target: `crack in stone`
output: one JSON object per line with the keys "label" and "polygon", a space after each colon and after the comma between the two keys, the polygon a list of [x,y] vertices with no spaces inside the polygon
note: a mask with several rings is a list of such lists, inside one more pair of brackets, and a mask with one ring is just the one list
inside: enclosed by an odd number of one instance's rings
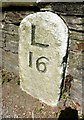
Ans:
{"label": "crack in stone", "polygon": [[64,83],[66,70],[67,66],[67,62],[69,50],[68,51],[69,45],[69,37],[68,40],[67,45],[66,54],[63,58],[62,65],[63,63],[63,69],[62,80],[60,88],[60,93],[59,100],[60,100],[63,92],[62,92],[64,87]]}

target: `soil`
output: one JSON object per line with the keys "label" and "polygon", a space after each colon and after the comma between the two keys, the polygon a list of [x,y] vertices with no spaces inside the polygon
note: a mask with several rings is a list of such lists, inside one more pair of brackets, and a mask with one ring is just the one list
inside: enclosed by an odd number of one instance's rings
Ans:
{"label": "soil", "polygon": [[61,110],[63,110],[67,107],[71,107],[72,109],[76,109],[76,107],[73,103],[68,97],[68,99],[64,99],[60,100],[60,103],[59,101],[57,107],[53,107],[49,106],[42,102],[37,99],[36,99],[29,95],[25,92],[21,90],[20,86],[19,77],[14,75],[13,73],[8,72],[4,70],[0,71],[2,72],[2,117],[5,118],[58,118],[60,114]]}

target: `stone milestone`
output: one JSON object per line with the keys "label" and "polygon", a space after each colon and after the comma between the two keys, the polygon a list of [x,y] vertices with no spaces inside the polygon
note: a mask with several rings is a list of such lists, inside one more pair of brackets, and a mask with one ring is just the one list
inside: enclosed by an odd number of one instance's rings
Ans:
{"label": "stone milestone", "polygon": [[51,12],[36,12],[38,13],[31,14],[25,17],[22,21],[19,28],[19,34],[20,38],[19,43],[19,66],[20,72],[19,70],[20,76],[20,87],[27,93],[36,98],[40,100],[48,105],[52,106],[56,106],[60,95],[60,87],[62,80],[63,66],[62,64],[63,58],[66,54],[67,45],[68,37],[68,29],[65,23],[64,22],[58,15]]}

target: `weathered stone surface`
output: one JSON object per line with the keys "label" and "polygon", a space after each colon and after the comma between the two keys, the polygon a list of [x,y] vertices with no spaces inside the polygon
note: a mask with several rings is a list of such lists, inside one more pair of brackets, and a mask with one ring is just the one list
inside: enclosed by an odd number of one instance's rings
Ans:
{"label": "weathered stone surface", "polygon": [[2,57],[1,61],[2,65],[3,68],[9,70],[7,71],[14,72],[17,76],[18,74],[19,69],[18,66],[18,54],[15,54],[9,51],[1,50],[2,52]]}
{"label": "weathered stone surface", "polygon": [[3,44],[1,45],[0,43],[0,47],[3,47],[5,50],[10,51],[14,53],[18,53],[18,42],[19,38],[18,34],[13,34],[15,33],[8,31],[4,31],[3,29],[2,34],[2,38],[0,42]]}
{"label": "weathered stone surface", "polygon": [[[71,94],[71,98],[77,100],[81,107],[82,105],[82,81],[77,81],[79,80],[75,79],[74,80],[72,83]],[[78,88],[79,86],[79,90]],[[75,86],[75,87],[74,88],[74,86]]]}
{"label": "weathered stone surface", "polygon": [[70,33],[70,39],[73,40],[82,40],[83,42],[84,38],[84,34],[80,32],[73,31],[69,31]]}
{"label": "weathered stone surface", "polygon": [[7,13],[6,11],[5,20],[7,23],[12,23],[16,25],[20,22],[21,17],[19,13],[15,11],[16,12],[12,11],[13,12],[9,11]]}
{"label": "weathered stone surface", "polygon": [[18,43],[15,41],[10,41],[10,40],[6,42],[6,47],[3,49],[10,51],[14,53],[18,53]]}
{"label": "weathered stone surface", "polygon": [[75,15],[79,16],[83,16],[84,15],[83,12],[84,4],[81,3],[83,2],[76,3],[72,2],[74,3],[70,2],[68,2],[64,3],[66,2],[61,3],[61,2],[56,3],[52,2],[52,7],[54,11],[56,11],[61,14],[68,15],[74,15],[75,17]]}
{"label": "weathered stone surface", "polygon": [[29,0],[31,1],[28,0],[24,0],[26,1],[22,0],[24,1],[16,0],[12,1],[14,0],[10,1],[12,0],[8,1],[10,0],[4,0],[2,4],[0,4],[0,6],[7,7],[12,6],[10,5],[15,6],[30,6],[35,5],[36,0]]}
{"label": "weathered stone surface", "polygon": [[[71,94],[72,98],[73,99],[77,98],[79,102],[77,103],[81,103],[81,98],[79,99],[80,95],[81,97],[80,91],[81,93],[81,89],[79,91],[79,84],[80,83],[81,85],[83,88],[83,84],[84,84],[82,81],[82,84],[79,82],[81,82],[82,79],[83,82],[84,75],[84,69],[83,64],[84,62],[80,62],[82,61],[80,60],[84,58],[82,54],[81,56],[81,50],[80,44],[77,43],[79,42],[83,42],[84,40],[84,36],[82,31],[84,31],[83,28],[84,20],[83,20],[84,15],[83,10],[84,5],[81,3],[50,3],[46,2],[44,3],[40,2],[42,3],[38,4],[38,8],[40,8],[40,11],[52,11],[55,13],[59,14],[65,21],[69,29],[70,36],[69,43],[70,44],[69,49],[69,57],[70,59],[68,61],[69,67],[67,70],[73,77],[74,81],[72,84]],[[18,34],[17,31],[18,26],[20,21],[26,16],[32,13],[36,12],[36,7],[33,6],[29,7],[26,3],[24,8],[23,6],[24,6],[22,2],[18,3],[14,3],[17,5],[15,8],[13,5],[14,5],[13,1],[11,4],[10,2],[8,3],[13,6],[10,7],[8,7],[1,12],[0,13],[0,23],[1,21],[0,26],[1,27],[7,28],[9,28],[4,30],[0,37],[3,39],[0,39],[1,42],[0,43],[1,47],[0,45],[0,69],[2,65],[2,58],[3,58],[3,67],[4,67],[8,70],[6,71],[14,72],[14,74],[18,73],[18,69],[14,69],[16,68],[13,66],[18,66],[18,62],[12,62],[13,61],[18,61],[18,47],[13,47],[13,50],[12,48],[12,44],[10,48],[10,45],[12,40],[18,43],[19,41],[18,36],[14,35],[13,37],[13,34]],[[5,48],[6,44],[6,40],[9,47]],[[81,109],[84,105],[84,99],[82,99],[83,101],[83,102]],[[6,48],[6,52],[5,50],[2,55],[2,52],[2,51]],[[21,4],[21,7],[18,7],[18,4],[20,5]],[[76,93],[76,88],[77,90],[78,88],[79,92],[77,91]],[[84,94],[81,96],[84,97]],[[5,53],[6,57],[3,57],[3,56],[5,56]],[[8,36],[5,35],[8,34]],[[84,89],[82,88],[82,91]],[[25,107],[28,108],[28,106]],[[7,55],[10,54],[12,55]],[[84,109],[83,112],[84,114]],[[1,33],[1,29],[0,32]],[[80,49],[78,49],[79,47]],[[73,91],[74,89],[74,93]],[[4,113],[6,113],[5,111]],[[10,25],[7,25],[8,24]],[[13,30],[15,31],[12,31]],[[17,37],[14,37],[15,36]],[[23,92],[22,93],[23,95]],[[8,111],[8,108],[7,109]]]}
{"label": "weathered stone surface", "polygon": [[62,17],[66,22],[70,30],[71,29],[77,31],[84,31],[84,25],[83,27],[84,22],[84,18],[82,17],[74,16],[70,16],[66,15],[68,16],[62,16]]}
{"label": "weathered stone surface", "polygon": [[77,80],[82,81],[82,67],[83,69],[82,62],[82,54],[79,53],[81,52],[72,52],[74,51],[70,52],[69,57],[69,67],[68,71],[74,78],[75,79],[79,79]]}
{"label": "weathered stone surface", "polygon": [[62,64],[63,58],[66,54],[67,45],[68,35],[68,30],[66,25],[61,18],[57,15],[51,12],[37,12],[39,13],[32,14],[23,19],[20,26],[19,31],[20,38],[19,45],[19,62],[20,74],[21,88],[29,94],[41,100],[47,104],[52,106],[56,106],[59,97],[60,91],[60,86],[62,79],[63,68]]}
{"label": "weathered stone surface", "polygon": [[0,47],[0,69],[2,66],[2,49]]}
{"label": "weathered stone surface", "polygon": [[[18,34],[18,26],[17,26],[13,24],[5,24],[3,28],[3,30],[10,32],[12,34]],[[16,40],[16,39],[15,38],[15,40]]]}

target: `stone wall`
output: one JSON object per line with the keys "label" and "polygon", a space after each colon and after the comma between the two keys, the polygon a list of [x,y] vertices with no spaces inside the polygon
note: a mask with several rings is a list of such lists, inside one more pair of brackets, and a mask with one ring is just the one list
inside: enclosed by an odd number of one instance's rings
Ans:
{"label": "stone wall", "polygon": [[[72,87],[71,91],[72,90],[71,94],[73,99],[75,99],[79,101],[81,101],[82,95],[82,81],[84,77],[84,73],[83,75],[84,69],[83,62],[84,44],[84,22],[84,13],[83,15],[84,4],[80,3],[41,3],[35,4],[37,3],[33,3],[30,5],[26,5],[26,2],[24,6],[16,6],[12,4],[12,6],[8,6],[8,5],[2,8],[2,16],[0,19],[0,27],[1,25],[0,32],[2,27],[2,39],[0,39],[0,52],[2,53],[2,57],[0,60],[0,67],[4,68],[8,71],[13,72],[18,75],[19,75],[19,69],[18,62],[19,64],[18,57],[18,51],[19,41],[18,28],[22,19],[26,16],[32,13],[42,11],[51,11],[57,14],[64,20],[67,25],[69,29],[69,45],[68,52],[69,50],[68,57],[67,70],[66,75],[69,74],[74,77],[73,78]],[[3,7],[3,4],[2,5]]]}

